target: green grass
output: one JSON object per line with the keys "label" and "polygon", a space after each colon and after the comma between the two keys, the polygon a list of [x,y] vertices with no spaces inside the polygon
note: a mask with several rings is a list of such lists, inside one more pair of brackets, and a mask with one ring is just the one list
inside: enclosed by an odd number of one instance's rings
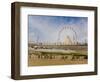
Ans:
{"label": "green grass", "polygon": [[87,55],[86,51],[80,51],[67,53],[59,52],[53,52],[41,51],[32,51],[31,54],[40,55],[48,55],[46,54],[51,55],[69,55],[82,56],[86,56]]}

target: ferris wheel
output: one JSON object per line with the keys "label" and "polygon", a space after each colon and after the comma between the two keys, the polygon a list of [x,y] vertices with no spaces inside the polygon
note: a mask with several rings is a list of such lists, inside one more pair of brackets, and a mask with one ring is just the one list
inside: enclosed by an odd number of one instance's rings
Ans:
{"label": "ferris wheel", "polygon": [[78,42],[77,32],[74,30],[72,26],[65,26],[61,29],[60,30],[58,33],[58,38],[57,42],[62,44],[69,45],[76,45]]}

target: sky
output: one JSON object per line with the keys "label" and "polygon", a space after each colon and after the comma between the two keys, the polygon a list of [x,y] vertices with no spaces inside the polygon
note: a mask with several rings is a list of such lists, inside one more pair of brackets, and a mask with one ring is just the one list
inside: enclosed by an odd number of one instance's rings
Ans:
{"label": "sky", "polygon": [[64,37],[68,37],[66,36],[70,37],[70,38],[72,41],[74,37],[78,42],[82,42],[87,41],[87,36],[88,38],[87,34],[88,24],[87,26],[88,22],[88,18],[86,17],[79,17],[63,16],[47,16],[43,15],[45,16],[39,15],[29,15],[28,18],[28,41],[31,42],[48,42],[53,43],[58,41],[58,38],[61,43],[64,39]]}

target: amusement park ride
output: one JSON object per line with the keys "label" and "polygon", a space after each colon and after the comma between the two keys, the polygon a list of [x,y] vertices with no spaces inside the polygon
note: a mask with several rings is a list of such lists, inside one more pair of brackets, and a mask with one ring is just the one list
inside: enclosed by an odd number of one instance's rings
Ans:
{"label": "amusement park ride", "polygon": [[59,31],[58,36],[58,41],[59,43],[63,43],[63,45],[76,45],[77,43],[77,34],[75,30],[70,26],[66,26],[64,27]]}
{"label": "amusement park ride", "polygon": [[58,36],[54,38],[58,38],[57,39],[55,42],[43,41],[43,42],[38,40],[40,40],[39,37],[41,36],[37,36],[36,42],[35,40],[33,43],[35,45],[87,45],[87,42],[85,38],[83,42],[79,42],[78,40],[79,40],[77,31],[71,26],[65,26],[58,31]]}

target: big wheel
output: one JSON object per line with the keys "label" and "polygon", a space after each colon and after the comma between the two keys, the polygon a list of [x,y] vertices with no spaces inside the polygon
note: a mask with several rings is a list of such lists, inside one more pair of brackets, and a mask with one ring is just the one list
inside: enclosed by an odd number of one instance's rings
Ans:
{"label": "big wheel", "polygon": [[75,30],[74,31],[73,27],[69,26],[65,26],[59,31],[58,36],[58,42],[59,44],[68,45],[76,45],[78,41],[77,40],[77,34]]}

